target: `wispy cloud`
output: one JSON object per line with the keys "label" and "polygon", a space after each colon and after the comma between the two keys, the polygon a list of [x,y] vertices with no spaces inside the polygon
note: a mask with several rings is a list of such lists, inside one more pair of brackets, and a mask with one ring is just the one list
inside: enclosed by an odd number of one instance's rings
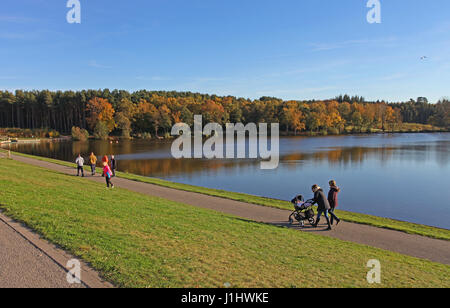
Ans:
{"label": "wispy cloud", "polygon": [[92,59],[89,63],[89,66],[94,68],[103,69],[110,69],[113,67],[104,65],[98,63],[97,61],[93,60]]}
{"label": "wispy cloud", "polygon": [[0,22],[13,23],[29,23],[38,22],[39,20],[40,19],[26,17],[20,16],[14,16],[0,15]]}
{"label": "wispy cloud", "polygon": [[311,43],[310,45],[313,51],[325,51],[338,49],[347,48],[355,46],[365,45],[384,44],[391,44],[397,40],[395,37],[387,37],[389,38],[367,39],[350,40],[338,42],[322,43]]}
{"label": "wispy cloud", "polygon": [[261,79],[272,78],[277,78],[285,76],[300,75],[309,73],[329,71],[338,67],[342,67],[350,64],[352,62],[349,60],[338,60],[334,61],[325,62],[315,65],[307,65],[300,67],[283,71],[275,72],[266,74],[260,77]]}
{"label": "wispy cloud", "polygon": [[166,81],[171,80],[171,78],[159,76],[153,76],[149,77],[143,76],[137,76],[136,79],[142,81]]}
{"label": "wispy cloud", "polygon": [[396,73],[394,74],[385,76],[380,78],[381,81],[390,81],[394,80],[401,79],[407,76],[407,74],[403,73]]}
{"label": "wispy cloud", "polygon": [[23,40],[30,40],[47,39],[51,38],[52,39],[59,39],[65,37],[66,37],[65,33],[51,30],[37,29],[32,29],[34,30],[24,31],[17,31],[13,32],[9,31],[4,31],[0,32],[0,39]]}
{"label": "wispy cloud", "polygon": [[0,76],[0,80],[14,80],[18,79],[17,77],[13,76]]}
{"label": "wispy cloud", "polygon": [[289,95],[293,96],[298,95],[310,94],[315,93],[323,93],[328,91],[332,91],[341,90],[342,88],[343,87],[331,86],[326,86],[322,87],[309,87],[297,89],[293,90],[294,89],[285,89],[257,91],[256,94],[259,96],[264,96],[285,95],[283,96]]}
{"label": "wispy cloud", "polygon": [[37,36],[33,33],[23,33],[5,32],[0,32],[0,39],[8,39],[15,40],[20,39],[18,40],[27,39],[35,39],[36,37]]}

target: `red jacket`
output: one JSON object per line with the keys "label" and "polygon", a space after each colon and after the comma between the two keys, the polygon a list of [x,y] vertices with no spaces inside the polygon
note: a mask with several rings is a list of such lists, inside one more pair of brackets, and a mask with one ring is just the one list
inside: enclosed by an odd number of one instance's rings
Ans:
{"label": "red jacket", "polygon": [[103,171],[104,175],[108,177],[109,178],[111,178],[112,174],[110,167],[107,165],[105,165],[103,169]]}

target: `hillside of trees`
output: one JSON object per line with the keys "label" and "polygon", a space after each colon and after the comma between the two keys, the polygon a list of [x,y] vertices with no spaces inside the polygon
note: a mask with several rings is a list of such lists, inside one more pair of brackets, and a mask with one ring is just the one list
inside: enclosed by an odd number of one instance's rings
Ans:
{"label": "hillside of trees", "polygon": [[429,124],[446,129],[450,129],[450,100],[443,100],[435,104],[430,104],[423,98],[402,103],[374,102],[367,102],[361,97],[340,96],[333,99],[321,101],[285,101],[271,97],[263,97],[257,100],[251,100],[229,96],[225,97],[187,92],[139,91],[131,93],[124,90],[107,90],[65,91],[17,91],[13,93],[6,91],[0,91],[0,128],[43,129],[55,130],[63,134],[70,134],[74,128],[82,135],[89,133],[99,138],[105,138],[109,135],[128,137],[167,137],[174,123],[182,122],[192,125],[195,113],[203,115],[204,123],[215,122],[223,125],[227,123],[278,123],[285,134],[297,134],[307,132],[313,134],[337,134],[351,132],[397,131],[405,123]]}

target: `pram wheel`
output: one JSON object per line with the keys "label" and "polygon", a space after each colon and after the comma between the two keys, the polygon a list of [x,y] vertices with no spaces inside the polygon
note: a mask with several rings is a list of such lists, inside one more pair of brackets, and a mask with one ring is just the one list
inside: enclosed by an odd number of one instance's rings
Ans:
{"label": "pram wheel", "polygon": [[315,219],[313,218],[309,218],[308,220],[311,225],[314,226],[315,224]]}

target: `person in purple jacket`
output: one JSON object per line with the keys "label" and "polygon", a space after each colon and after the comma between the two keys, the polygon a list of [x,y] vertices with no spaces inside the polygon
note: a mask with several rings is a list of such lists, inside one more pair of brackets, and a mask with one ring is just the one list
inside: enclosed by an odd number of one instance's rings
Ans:
{"label": "person in purple jacket", "polygon": [[328,199],[327,197],[330,207],[329,213],[331,217],[331,225],[333,225],[334,221],[335,219],[336,221],[336,225],[340,224],[340,219],[336,216],[334,212],[337,207],[338,207],[338,193],[340,192],[340,188],[336,186],[336,181],[332,180],[329,182],[330,188],[328,195]]}

